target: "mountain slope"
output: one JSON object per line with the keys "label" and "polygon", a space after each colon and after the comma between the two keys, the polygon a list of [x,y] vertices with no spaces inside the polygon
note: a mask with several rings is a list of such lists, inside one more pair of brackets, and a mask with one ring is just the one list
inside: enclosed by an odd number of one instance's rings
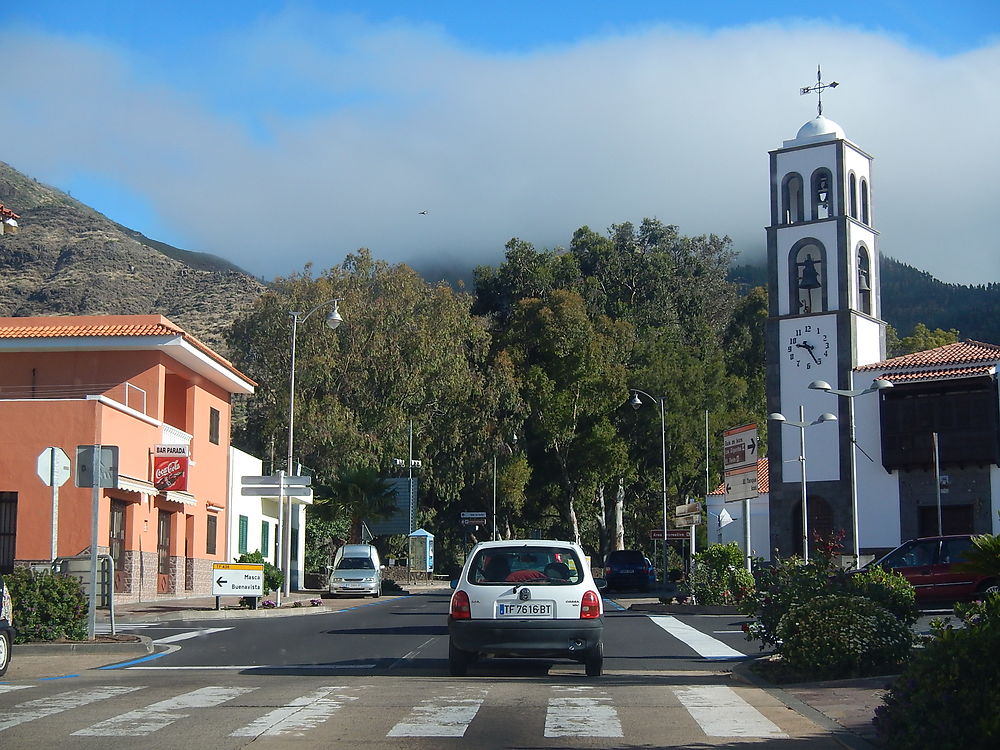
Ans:
{"label": "mountain slope", "polygon": [[0,316],[124,314],[163,314],[225,355],[223,332],[266,288],[262,283],[225,261],[213,256],[185,251],[151,240],[112,221],[56,189],[37,183],[0,161],[0,201],[20,216],[18,233],[0,235]]}

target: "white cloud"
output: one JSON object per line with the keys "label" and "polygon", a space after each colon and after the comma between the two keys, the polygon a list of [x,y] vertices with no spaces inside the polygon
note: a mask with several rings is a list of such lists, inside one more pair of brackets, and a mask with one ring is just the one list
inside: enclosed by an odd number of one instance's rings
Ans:
{"label": "white cloud", "polygon": [[447,254],[493,261],[514,234],[542,246],[565,245],[578,225],[604,230],[610,223],[656,216],[690,234],[730,234],[738,248],[761,254],[769,218],[767,154],[815,115],[815,97],[798,97],[797,89],[814,81],[816,62],[841,86],[824,97],[825,110],[859,146],[876,157],[871,198],[883,252],[950,282],[1000,281],[1000,266],[988,206],[1000,160],[993,133],[1000,106],[988,74],[1000,68],[1000,43],[948,59],[927,55],[886,36],[814,23],[760,25],[711,33],[661,27],[516,56],[467,51],[432,28],[370,27],[358,20],[288,14],[269,19],[243,36],[219,40],[220,57],[207,66],[202,58],[149,79],[149,64],[92,42],[23,33],[3,39],[6,81],[17,82],[0,118],[0,159],[45,181],[85,170],[105,175],[145,196],[168,224],[181,227],[189,248],[217,253],[262,276],[292,273],[309,261],[324,269],[361,245],[391,261],[433,260]]}

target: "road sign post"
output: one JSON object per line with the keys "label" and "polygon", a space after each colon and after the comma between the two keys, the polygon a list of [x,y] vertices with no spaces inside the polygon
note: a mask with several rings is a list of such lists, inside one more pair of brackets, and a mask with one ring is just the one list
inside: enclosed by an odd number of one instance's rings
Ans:
{"label": "road sign post", "polygon": [[50,560],[54,561],[57,556],[59,488],[69,479],[71,468],[70,460],[67,454],[59,447],[48,447],[42,451],[37,460],[37,473],[44,483],[51,488],[51,529]]}

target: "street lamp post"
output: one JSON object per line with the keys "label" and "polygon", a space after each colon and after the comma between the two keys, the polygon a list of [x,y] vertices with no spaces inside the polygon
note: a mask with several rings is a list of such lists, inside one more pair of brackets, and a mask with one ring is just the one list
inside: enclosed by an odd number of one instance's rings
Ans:
{"label": "street lamp post", "polygon": [[789,421],[782,413],[772,413],[768,416],[770,420],[798,428],[800,432],[800,454],[798,458],[801,469],[801,499],[803,559],[806,563],[809,559],[808,544],[808,516],[807,493],[806,464],[805,431],[807,427],[831,421],[837,421],[837,417],[829,412],[823,413],[815,420],[811,422],[804,421],[804,407],[800,405],[799,412],[799,421]]}
{"label": "street lamp post", "polygon": [[[338,305],[342,298],[334,298],[320,303],[304,314],[297,311],[289,312],[292,322],[290,344],[290,366],[287,458],[286,469],[288,475],[294,475],[293,462],[295,407],[295,373],[297,328],[300,320],[304,323],[315,311],[333,304],[332,308],[326,317],[326,324],[331,330],[337,328],[343,320],[339,312]],[[281,556],[281,566],[284,571],[283,591],[285,596],[289,596],[290,588],[291,560],[290,544],[291,500],[289,496],[287,503],[287,519],[286,515],[286,501],[283,481],[279,487],[279,532]]]}
{"label": "street lamp post", "polygon": [[[499,540],[498,532],[497,515],[497,464],[498,462],[496,450],[493,456],[492,498],[492,540]],[[511,444],[507,446],[513,456],[513,445],[517,440],[517,434],[512,434]]]}
{"label": "street lamp post", "polygon": [[668,573],[667,546],[667,494],[666,471],[665,427],[664,404],[664,396],[655,397],[639,389],[631,389],[632,395],[629,404],[636,410],[642,406],[642,400],[638,397],[640,393],[651,401],[659,402],[661,429],[661,467],[662,471],[661,480],[662,501],[663,557],[663,579],[665,584]]}
{"label": "street lamp post", "polygon": [[[850,387],[844,390],[833,388],[827,381],[817,380],[810,383],[807,388],[834,394],[848,399],[849,440],[851,445],[850,452],[850,487],[851,499],[853,563],[855,568],[859,567],[860,559],[857,482],[857,465],[855,449],[857,447],[854,399],[860,396],[893,387],[891,382],[883,378],[873,380],[872,384],[866,388],[856,390]],[[849,377],[849,385],[853,387],[853,373]]]}

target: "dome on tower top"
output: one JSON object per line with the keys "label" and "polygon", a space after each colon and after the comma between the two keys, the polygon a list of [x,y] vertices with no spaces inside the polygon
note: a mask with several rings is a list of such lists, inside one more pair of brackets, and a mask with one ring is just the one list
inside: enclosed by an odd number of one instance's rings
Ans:
{"label": "dome on tower top", "polygon": [[793,141],[787,141],[785,145],[789,145],[805,141],[824,140],[845,139],[846,135],[843,129],[835,122],[822,115],[820,115],[806,123],[801,127]]}

